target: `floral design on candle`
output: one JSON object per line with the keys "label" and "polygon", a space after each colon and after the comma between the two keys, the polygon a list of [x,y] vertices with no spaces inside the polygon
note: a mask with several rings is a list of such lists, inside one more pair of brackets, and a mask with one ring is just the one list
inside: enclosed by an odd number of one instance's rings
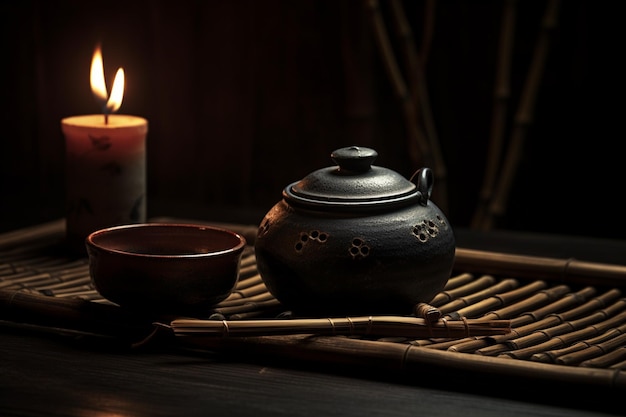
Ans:
{"label": "floral design on candle", "polygon": [[[144,222],[146,218],[146,138],[148,127],[147,120],[141,117],[109,113],[119,109],[123,94],[123,75],[122,84],[118,83],[120,69],[116,78],[110,99],[107,95],[103,71],[94,71],[94,66],[102,66],[99,47],[92,62],[91,82],[94,93],[102,105],[103,114],[94,114],[68,117],[61,121],[66,147],[66,231],[70,247],[81,253],[85,252],[84,241],[88,234],[96,230],[117,225]],[[94,81],[94,74],[103,78]]]}

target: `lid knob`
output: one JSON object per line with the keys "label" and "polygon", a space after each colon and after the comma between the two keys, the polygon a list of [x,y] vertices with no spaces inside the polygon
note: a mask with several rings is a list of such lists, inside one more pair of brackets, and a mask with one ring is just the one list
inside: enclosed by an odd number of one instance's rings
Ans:
{"label": "lid knob", "polygon": [[374,161],[377,158],[378,154],[375,150],[365,147],[351,146],[335,150],[331,154],[331,158],[339,167],[340,171],[343,170],[357,172],[365,172],[369,170]]}

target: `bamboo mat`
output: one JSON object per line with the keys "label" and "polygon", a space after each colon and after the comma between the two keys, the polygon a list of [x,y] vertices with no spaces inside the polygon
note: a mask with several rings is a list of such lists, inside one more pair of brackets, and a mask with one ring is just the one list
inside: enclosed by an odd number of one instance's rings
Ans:
{"label": "bamboo mat", "polygon": [[[621,390],[626,389],[626,299],[622,296],[626,285],[626,266],[496,253],[457,248],[454,271],[445,288],[429,303],[446,319],[510,320],[512,331],[506,334],[453,338],[369,337],[301,334],[261,336],[203,338],[192,343],[194,347],[330,363],[354,364],[412,373],[423,365],[494,375],[518,376],[545,381],[558,381]],[[136,345],[157,339],[151,318],[129,313],[100,296],[90,282],[87,257],[70,255],[65,249],[64,221],[60,220],[0,235],[0,320],[6,323],[38,326],[49,331],[87,333],[128,340]],[[290,315],[267,290],[256,269],[253,247],[255,226],[219,224],[237,231],[246,237],[249,244],[243,255],[240,279],[233,294],[214,308],[207,318],[220,320],[291,319]],[[173,219],[161,218],[153,221],[169,221]]]}

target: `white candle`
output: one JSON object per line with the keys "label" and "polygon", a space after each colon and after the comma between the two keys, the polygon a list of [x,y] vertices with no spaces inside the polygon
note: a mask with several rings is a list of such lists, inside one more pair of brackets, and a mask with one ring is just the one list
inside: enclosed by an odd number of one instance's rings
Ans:
{"label": "white candle", "polygon": [[123,69],[119,68],[116,74],[110,97],[107,91],[100,45],[94,51],[90,73],[91,90],[104,113],[69,117],[62,119],[61,126],[65,138],[66,150],[66,228],[68,243],[71,250],[82,254],[86,253],[85,239],[90,233],[103,228],[125,224],[146,222],[146,138],[148,127],[146,119],[136,116],[112,114],[120,108],[123,98],[125,78]]}
{"label": "white candle", "polygon": [[65,137],[66,149],[66,230],[70,246],[79,251],[84,251],[84,240],[89,233],[99,229],[122,224],[144,222],[146,218],[146,139],[148,124],[146,119],[134,116],[113,114],[109,116],[106,125],[102,114],[69,117],[62,120],[62,130]]}

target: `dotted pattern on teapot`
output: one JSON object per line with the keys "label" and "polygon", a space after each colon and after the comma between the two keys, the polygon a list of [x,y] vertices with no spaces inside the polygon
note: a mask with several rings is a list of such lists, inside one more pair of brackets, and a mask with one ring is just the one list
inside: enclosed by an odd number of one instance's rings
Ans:
{"label": "dotted pattern on teapot", "polygon": [[296,243],[294,248],[297,253],[301,253],[307,244],[312,241],[324,244],[328,240],[329,234],[326,232],[315,230],[308,232],[301,232],[299,238],[299,239]]}
{"label": "dotted pattern on teapot", "polygon": [[439,227],[447,228],[447,224],[445,220],[442,216],[437,215],[436,220],[424,220],[417,224],[412,227],[412,233],[420,242],[424,243],[428,242],[429,239],[434,238],[438,235],[440,230]]}
{"label": "dotted pattern on teapot", "polygon": [[356,237],[352,239],[351,245],[349,249],[350,254],[353,259],[364,258],[370,255],[370,247],[366,243],[364,239]]}

